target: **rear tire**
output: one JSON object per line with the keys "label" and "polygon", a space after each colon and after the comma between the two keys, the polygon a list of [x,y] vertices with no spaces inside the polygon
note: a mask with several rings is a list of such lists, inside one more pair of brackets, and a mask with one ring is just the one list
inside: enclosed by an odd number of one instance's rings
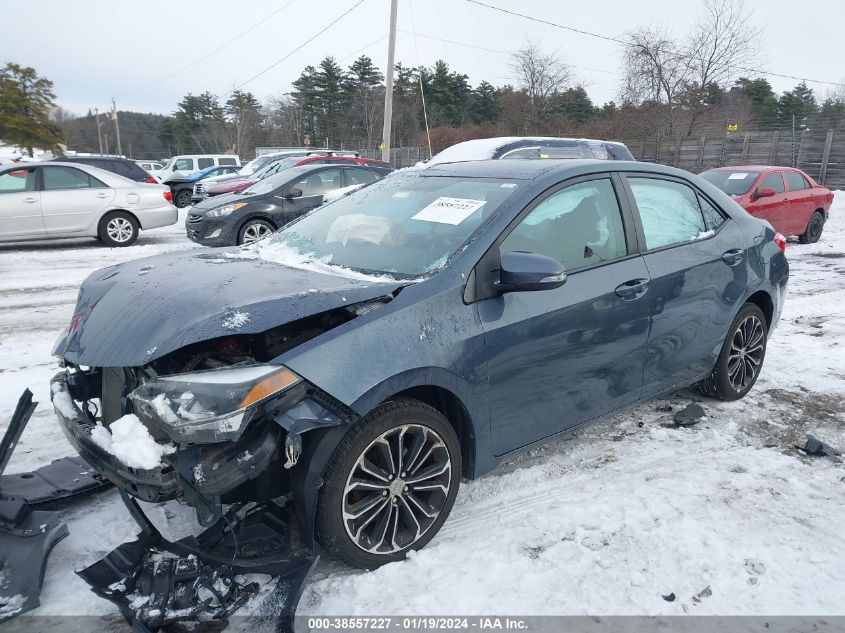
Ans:
{"label": "rear tire", "polygon": [[745,303],[731,324],[712,373],[696,387],[706,395],[728,401],[737,400],[745,396],[755,384],[762,368],[766,350],[768,331],[764,314],[756,304]]}
{"label": "rear tire", "polygon": [[237,243],[239,245],[249,244],[263,239],[276,230],[275,226],[266,220],[260,219],[251,219],[244,223],[238,232]]}
{"label": "rear tire", "polygon": [[105,244],[110,247],[125,247],[134,244],[139,235],[139,224],[135,217],[126,212],[120,211],[115,211],[107,214],[101,219],[98,230],[98,238]]}
{"label": "rear tire", "polygon": [[183,208],[191,204],[192,191],[188,189],[183,189],[178,192],[175,198],[174,203],[177,208]]}
{"label": "rear tire", "polygon": [[799,241],[805,244],[818,242],[822,234],[825,221],[824,215],[821,212],[815,211],[808,222],[805,232],[799,236]]}
{"label": "rear tire", "polygon": [[461,475],[461,455],[459,441],[453,428],[443,415],[432,407],[414,399],[404,398],[384,403],[352,426],[337,448],[326,470],[317,507],[316,533],[321,544],[335,557],[353,566],[370,569],[404,558],[409,551],[422,548],[435,536],[445,521],[455,501]]}

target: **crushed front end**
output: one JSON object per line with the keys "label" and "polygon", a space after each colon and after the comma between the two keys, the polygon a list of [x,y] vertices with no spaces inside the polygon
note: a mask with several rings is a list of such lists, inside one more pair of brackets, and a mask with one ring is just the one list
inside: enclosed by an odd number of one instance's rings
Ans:
{"label": "crushed front end", "polygon": [[[355,416],[350,410],[285,367],[267,362],[269,355],[277,353],[280,346],[267,343],[281,335],[284,344],[294,343],[290,337],[273,331],[256,337],[237,336],[195,344],[140,367],[103,368],[66,365],[51,381],[52,400],[62,431],[81,456],[118,488],[130,512],[142,529],[137,542],[125,544],[81,573],[99,595],[116,603],[130,622],[153,628],[172,621],[223,620],[256,591],[250,582],[242,580],[245,574],[268,574],[287,587],[284,596],[296,596],[316,560],[311,519],[321,472],[319,459],[312,464],[309,440],[334,429],[336,437]],[[193,508],[201,532],[173,541],[166,540],[143,508],[145,503],[160,504],[176,503]]]}

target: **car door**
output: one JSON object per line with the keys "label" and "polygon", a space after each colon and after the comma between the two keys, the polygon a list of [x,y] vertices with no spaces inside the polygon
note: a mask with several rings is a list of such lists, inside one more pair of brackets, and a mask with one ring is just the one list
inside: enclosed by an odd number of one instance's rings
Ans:
{"label": "car door", "polygon": [[636,401],[640,394],[644,353],[648,332],[648,272],[636,249],[630,222],[627,233],[616,180],[607,174],[559,186],[534,201],[507,229],[492,248],[498,249],[497,256],[510,251],[534,252],[555,258],[568,269],[568,281],[559,288],[533,292],[511,292],[478,301],[486,349],[493,452],[499,456]]}
{"label": "car door", "polygon": [[713,368],[728,327],[742,300],[747,286],[747,240],[740,228],[686,181],[647,174],[627,174],[626,180],[635,211],[639,241],[650,279],[651,326],[645,358],[642,395],[648,396],[704,376]]}
{"label": "car door", "polygon": [[116,196],[114,190],[86,172],[73,167],[44,165],[40,167],[42,187],[42,212],[46,229],[48,234],[60,234],[82,232],[96,224]]}
{"label": "car door", "polygon": [[27,166],[4,171],[0,176],[0,238],[16,238],[37,237],[46,233],[41,210],[41,194],[37,189],[37,177],[36,168]]}
{"label": "car door", "polygon": [[356,185],[365,185],[370,184],[379,180],[382,178],[382,174],[375,170],[357,167],[353,167],[345,169],[345,178],[344,187],[348,187]]}
{"label": "car door", "polygon": [[[755,217],[769,221],[777,230],[784,221],[787,205],[784,182],[781,172],[775,171],[762,176],[757,185],[752,191],[752,196],[746,210]],[[771,189],[775,190],[775,195],[770,197],[755,197],[758,192],[764,189]]]}
{"label": "car door", "polygon": [[804,233],[811,215],[816,208],[812,196],[812,191],[800,172],[796,171],[785,171],[785,177],[788,191],[787,196],[788,200],[783,219],[783,227],[777,230],[786,235],[796,235]]}
{"label": "car door", "polygon": [[297,189],[303,193],[294,197],[292,210],[296,217],[320,205],[324,194],[342,187],[343,180],[342,169],[336,167],[312,171],[291,186],[292,189]]}

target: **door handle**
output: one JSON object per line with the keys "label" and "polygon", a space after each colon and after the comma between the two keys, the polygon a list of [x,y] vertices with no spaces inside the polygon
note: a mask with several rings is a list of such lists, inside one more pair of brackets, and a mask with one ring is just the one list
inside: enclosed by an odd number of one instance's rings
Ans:
{"label": "door handle", "polygon": [[615,294],[620,298],[624,300],[633,300],[642,296],[647,291],[649,280],[647,279],[636,279],[625,282],[615,288]]}
{"label": "door handle", "polygon": [[37,198],[35,197],[31,197],[23,199],[23,203],[24,202],[29,204],[37,202]]}
{"label": "door handle", "polygon": [[733,249],[725,252],[722,256],[723,261],[730,266],[735,266],[742,262],[744,255],[744,251],[740,249]]}
{"label": "door handle", "polygon": [[106,193],[99,193],[95,195],[97,198],[104,199],[110,196]]}

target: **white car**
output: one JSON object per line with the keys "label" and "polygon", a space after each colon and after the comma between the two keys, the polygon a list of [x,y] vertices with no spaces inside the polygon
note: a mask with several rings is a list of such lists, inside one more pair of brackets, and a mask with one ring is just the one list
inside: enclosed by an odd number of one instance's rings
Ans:
{"label": "white car", "polygon": [[35,164],[20,164],[0,168],[0,242],[94,236],[109,246],[129,246],[137,240],[139,231],[177,223],[178,211],[172,203],[170,188],[163,185],[139,183],[105,170],[79,163],[48,162]]}

